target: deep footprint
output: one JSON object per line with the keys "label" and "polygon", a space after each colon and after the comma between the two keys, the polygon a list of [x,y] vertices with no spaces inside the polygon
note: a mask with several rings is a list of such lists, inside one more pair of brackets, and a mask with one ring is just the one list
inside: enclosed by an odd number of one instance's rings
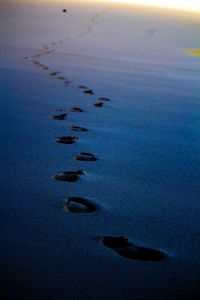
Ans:
{"label": "deep footprint", "polygon": [[76,136],[63,136],[61,137],[57,137],[56,140],[57,143],[67,144],[71,144],[76,143],[74,142],[80,138]]}
{"label": "deep footprint", "polygon": [[106,247],[111,249],[121,256],[127,258],[135,260],[150,261],[161,261],[165,259],[167,255],[163,252],[159,250],[151,248],[142,247],[135,245],[130,242],[129,242],[127,238],[121,236],[119,237],[106,236],[101,238],[100,237],[100,242]]}
{"label": "deep footprint", "polygon": [[85,175],[84,171],[83,170],[80,170],[76,171],[65,171],[57,174],[57,175],[53,178],[59,181],[72,182],[78,181],[77,180],[81,177],[79,176]]}
{"label": "deep footprint", "polygon": [[80,154],[76,155],[75,159],[79,161],[96,161],[97,159],[97,157],[93,154],[85,152],[81,152]]}
{"label": "deep footprint", "polygon": [[104,105],[104,103],[102,102],[98,102],[100,103],[95,103],[94,106],[97,107],[103,107]]}
{"label": "deep footprint", "polygon": [[78,107],[73,107],[71,111],[74,112],[84,112],[83,109],[82,109]]}
{"label": "deep footprint", "polygon": [[67,113],[64,113],[59,115],[55,115],[54,114],[53,119],[58,120],[65,120],[67,116]]}
{"label": "deep footprint", "polygon": [[72,131],[80,131],[85,132],[89,130],[83,127],[76,126],[72,126],[70,127]]}
{"label": "deep footprint", "polygon": [[65,206],[63,207],[67,210],[73,213],[91,213],[95,211],[96,210],[96,206],[93,204],[87,199],[79,197],[71,197],[67,199],[67,202]]}

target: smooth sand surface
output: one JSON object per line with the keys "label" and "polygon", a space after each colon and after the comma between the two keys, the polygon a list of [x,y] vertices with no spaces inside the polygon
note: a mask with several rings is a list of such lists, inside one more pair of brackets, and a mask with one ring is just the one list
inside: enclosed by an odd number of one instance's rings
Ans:
{"label": "smooth sand surface", "polygon": [[[1,5],[0,13],[1,53],[0,91],[1,107],[0,111],[1,149],[1,233],[0,250],[1,282],[10,299],[74,299],[78,300],[103,299],[137,300],[142,299],[162,300],[169,299],[197,299],[199,294],[200,262],[199,248],[200,144],[200,58],[187,55],[186,49],[200,49],[199,30],[199,20],[191,14],[119,6],[102,4],[74,5],[68,2],[64,5]],[[105,246],[100,240],[109,238],[126,237],[137,255],[133,255],[127,244],[116,248]],[[150,254],[161,253],[163,260],[153,261],[146,259],[149,250],[153,249]],[[66,180],[56,180],[55,176],[60,176]],[[61,12],[66,7],[67,13]]]}

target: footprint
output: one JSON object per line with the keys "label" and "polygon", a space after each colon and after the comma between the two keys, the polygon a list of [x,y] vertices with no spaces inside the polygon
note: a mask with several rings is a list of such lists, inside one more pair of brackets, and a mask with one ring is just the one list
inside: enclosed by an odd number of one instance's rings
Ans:
{"label": "footprint", "polygon": [[80,154],[76,155],[75,159],[79,161],[96,161],[97,159],[97,157],[93,154],[85,152],[81,152]]}
{"label": "footprint", "polygon": [[78,107],[73,107],[71,111],[74,112],[84,112],[83,109],[82,109]]}
{"label": "footprint", "polygon": [[89,89],[87,86],[81,85],[78,87],[81,89],[87,89],[85,90]]}
{"label": "footprint", "polygon": [[57,79],[61,80],[65,80],[66,78],[63,76],[58,76]]}
{"label": "footprint", "polygon": [[96,206],[87,199],[79,197],[71,197],[66,200],[66,202],[67,202],[65,206],[64,204],[64,208],[68,211],[72,212],[73,213],[91,213],[95,211],[96,210]]}
{"label": "footprint", "polygon": [[61,72],[55,71],[51,71],[53,72],[49,72],[50,77],[51,76],[55,76],[59,74]]}
{"label": "footprint", "polygon": [[80,138],[76,136],[63,136],[61,137],[57,137],[56,140],[57,143],[67,144],[71,144],[76,143],[74,142]]}
{"label": "footprint", "polygon": [[83,170],[79,170],[77,171],[66,171],[59,173],[55,176],[54,175],[54,179],[59,180],[57,181],[73,182],[77,181],[80,177],[81,175],[85,175],[85,174]]}
{"label": "footprint", "polygon": [[100,242],[105,246],[116,252],[118,254],[123,257],[135,260],[150,261],[160,261],[165,259],[166,258],[166,254],[165,253],[161,251],[156,249],[143,247],[135,245],[128,241],[128,239],[122,236],[118,237],[109,236],[105,236],[100,238]]}
{"label": "footprint", "polygon": [[86,89],[83,91],[85,94],[94,95],[94,92],[90,89]]}
{"label": "footprint", "polygon": [[110,101],[110,99],[105,97],[101,97],[100,96],[99,101]]}
{"label": "footprint", "polygon": [[54,114],[53,119],[58,120],[65,120],[65,119],[67,115],[67,113],[64,113],[59,115],[55,115]]}
{"label": "footprint", "polygon": [[83,127],[76,126],[72,126],[70,127],[72,131],[80,131],[85,132],[89,130]]}
{"label": "footprint", "polygon": [[97,107],[103,107],[104,105],[104,103],[102,102],[98,102],[100,103],[95,103],[94,106]]}

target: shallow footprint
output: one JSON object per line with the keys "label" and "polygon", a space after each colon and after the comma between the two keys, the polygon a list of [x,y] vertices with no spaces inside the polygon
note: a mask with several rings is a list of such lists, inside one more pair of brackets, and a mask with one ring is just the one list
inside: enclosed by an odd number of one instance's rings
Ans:
{"label": "shallow footprint", "polygon": [[111,249],[121,256],[131,259],[135,260],[150,261],[160,261],[165,259],[166,258],[166,254],[165,253],[161,251],[156,249],[143,247],[135,245],[128,241],[128,239],[122,236],[118,237],[109,236],[105,236],[100,238],[100,242],[106,247]]}
{"label": "shallow footprint", "polygon": [[64,113],[59,115],[55,115],[54,114],[53,119],[58,120],[65,120],[67,115],[67,113]]}
{"label": "shallow footprint", "polygon": [[89,88],[89,87],[82,85],[81,86],[80,84],[79,89],[84,90],[88,90]]}
{"label": "shallow footprint", "polygon": [[89,130],[83,127],[76,126],[72,126],[70,127],[72,131],[80,131],[85,132]]}
{"label": "shallow footprint", "polygon": [[55,76],[59,74],[61,72],[55,71],[53,71],[48,74],[51,76]]}
{"label": "shallow footprint", "polygon": [[67,202],[64,206],[65,209],[73,213],[90,213],[95,211],[96,210],[96,206],[87,199],[79,197],[71,197],[66,200]]}
{"label": "shallow footprint", "polygon": [[63,76],[58,76],[57,79],[60,80],[65,80],[67,79]]}
{"label": "shallow footprint", "polygon": [[93,154],[85,152],[81,152],[80,154],[76,155],[75,159],[79,161],[96,161],[97,159],[97,157]]}
{"label": "shallow footprint", "polygon": [[74,142],[80,138],[76,136],[63,136],[61,137],[57,137],[56,140],[57,143],[67,144],[71,144],[76,143]]}
{"label": "shallow footprint", "polygon": [[78,107],[73,107],[71,111],[74,112],[84,112],[83,109],[82,109]]}
{"label": "shallow footprint", "polygon": [[110,101],[110,99],[105,97],[101,97],[100,96],[99,101]]}
{"label": "shallow footprint", "polygon": [[59,180],[57,181],[73,182],[77,181],[80,177],[81,175],[85,175],[84,171],[83,170],[79,170],[77,171],[66,171],[58,173],[55,177],[54,175],[54,179]]}
{"label": "shallow footprint", "polygon": [[98,102],[100,103],[95,103],[94,106],[97,107],[103,107],[104,105],[104,103],[102,102]]}

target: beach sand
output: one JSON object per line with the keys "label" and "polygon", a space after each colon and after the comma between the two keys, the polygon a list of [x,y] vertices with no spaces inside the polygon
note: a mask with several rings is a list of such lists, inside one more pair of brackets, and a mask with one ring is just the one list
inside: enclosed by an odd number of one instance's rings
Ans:
{"label": "beach sand", "polygon": [[0,9],[1,53],[0,91],[1,107],[1,151],[1,237],[0,248],[1,284],[10,299],[111,299],[129,300],[148,299],[198,299],[200,271],[199,241],[200,149],[200,59],[189,55],[186,49],[200,49],[199,19],[193,14],[129,6],[98,4],[73,4],[67,1],[65,5],[40,4],[20,5],[2,4]]}

